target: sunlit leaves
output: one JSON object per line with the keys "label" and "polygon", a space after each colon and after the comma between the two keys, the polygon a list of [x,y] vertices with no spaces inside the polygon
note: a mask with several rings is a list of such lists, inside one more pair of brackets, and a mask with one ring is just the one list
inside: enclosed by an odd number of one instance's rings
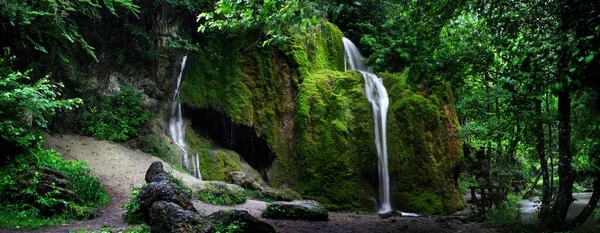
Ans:
{"label": "sunlit leaves", "polygon": [[273,42],[279,43],[287,40],[291,35],[305,31],[309,28],[318,24],[323,19],[323,15],[313,3],[308,1],[292,0],[266,0],[262,1],[254,0],[220,0],[215,3],[215,10],[211,12],[203,12],[198,15],[197,20],[200,24],[198,28],[198,32],[205,33],[213,31],[222,31],[232,35],[239,35],[254,30],[260,31],[265,37],[261,45],[266,46]]}

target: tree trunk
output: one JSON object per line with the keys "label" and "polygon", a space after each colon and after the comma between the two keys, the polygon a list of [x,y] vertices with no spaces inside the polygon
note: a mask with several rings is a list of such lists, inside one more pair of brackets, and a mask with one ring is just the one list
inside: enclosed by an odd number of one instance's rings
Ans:
{"label": "tree trunk", "polygon": [[559,162],[558,166],[559,186],[556,201],[552,209],[552,216],[549,220],[552,228],[557,229],[561,228],[565,226],[565,219],[570,205],[573,201],[572,190],[575,175],[571,166],[572,158],[570,142],[570,113],[571,107],[570,92],[569,88],[563,88],[558,94],[559,127]]}
{"label": "tree trunk", "polygon": [[522,197],[525,199],[526,199],[532,196],[537,186],[537,184],[542,175],[541,170],[537,173],[534,183],[531,186],[530,190]]}
{"label": "tree trunk", "polygon": [[598,179],[597,177],[594,183],[594,190],[590,199],[587,205],[586,206],[579,215],[567,223],[565,228],[560,230],[569,231],[579,227],[580,226],[590,217],[597,205],[600,200],[600,176]]}
{"label": "tree trunk", "polygon": [[[552,123],[548,123],[550,124],[547,124],[548,128],[548,157],[550,165],[550,185],[549,190],[550,188],[550,193],[549,195],[551,199],[553,195],[554,183],[554,170],[553,155],[552,142],[553,144],[552,129]],[[550,102],[549,93],[546,93],[546,114],[550,114]]]}
{"label": "tree trunk", "polygon": [[547,160],[545,154],[545,148],[544,133],[542,117],[542,111],[541,100],[535,100],[536,123],[537,150],[538,156],[540,163],[540,170],[542,175],[543,187],[543,192],[541,200],[542,202],[541,209],[539,215],[539,219],[542,220],[547,216],[548,208],[549,210],[550,201],[549,178]]}

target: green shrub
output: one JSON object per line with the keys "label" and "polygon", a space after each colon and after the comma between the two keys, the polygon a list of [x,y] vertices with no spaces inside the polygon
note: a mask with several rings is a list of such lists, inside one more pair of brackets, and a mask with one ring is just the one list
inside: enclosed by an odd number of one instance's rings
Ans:
{"label": "green shrub", "polygon": [[509,194],[508,200],[503,202],[498,206],[494,206],[487,210],[485,220],[485,224],[491,227],[499,228],[503,228],[507,232],[534,232],[538,231],[537,226],[538,226],[537,222],[523,223],[521,220],[521,213],[519,209],[520,207],[519,203],[520,197],[516,195]]}
{"label": "green shrub", "polygon": [[183,181],[179,178],[169,173],[168,175],[169,179],[170,182],[176,185],[179,191],[185,196],[189,198],[193,197],[192,196],[192,192],[191,188],[187,187]]}
{"label": "green shrub", "polygon": [[[126,87],[114,96],[110,97],[103,97],[99,99],[96,104],[91,104],[80,116],[80,120],[83,125],[83,133],[101,139],[116,141],[125,141],[137,137],[140,127],[146,122],[150,115],[149,111],[143,107],[142,96],[134,91],[131,87]],[[94,102],[90,100],[89,102]]]}
{"label": "green shrub", "polygon": [[243,229],[246,223],[245,222],[241,222],[236,220],[228,224],[226,221],[217,221],[215,225],[215,233],[241,233],[245,231]]}
{"label": "green shrub", "polygon": [[[98,178],[92,176],[88,167],[84,162],[66,161],[61,159],[56,151],[39,149],[35,152],[33,149],[30,155],[19,155],[5,167],[0,170],[0,228],[20,229],[25,228],[38,228],[64,222],[73,219],[85,219],[91,216],[94,208],[104,205],[109,201],[108,193],[101,185]],[[43,167],[52,168],[62,173],[70,180],[74,192],[82,202],[77,202],[73,200],[66,200],[59,197],[60,191],[55,189],[45,193],[38,193],[35,186],[40,180],[40,176],[37,171]],[[18,175],[34,170],[31,184],[24,188],[18,182]],[[54,210],[57,208],[63,209],[62,213]]]}
{"label": "green shrub", "polygon": [[141,190],[142,189],[137,189],[132,186],[131,189],[132,189],[131,194],[129,200],[126,204],[123,205],[125,212],[123,215],[123,217],[126,222],[130,224],[139,224],[144,223],[142,214],[139,210],[139,205],[137,202],[137,198]]}

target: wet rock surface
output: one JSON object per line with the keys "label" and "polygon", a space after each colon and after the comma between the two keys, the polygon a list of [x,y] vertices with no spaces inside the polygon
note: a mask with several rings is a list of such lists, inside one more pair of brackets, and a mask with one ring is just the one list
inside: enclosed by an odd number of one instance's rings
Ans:
{"label": "wet rock surface", "polygon": [[207,219],[196,212],[184,209],[180,206],[171,202],[162,201],[154,202],[150,210],[150,220],[151,232],[161,233],[162,232],[195,232],[202,233],[214,231],[213,227]]}
{"label": "wet rock surface", "polygon": [[290,202],[285,202],[281,201],[270,203],[262,213],[262,217],[266,218],[281,219],[287,219],[310,220],[328,220],[329,214],[326,208],[319,203],[315,201],[311,200],[298,200]]}

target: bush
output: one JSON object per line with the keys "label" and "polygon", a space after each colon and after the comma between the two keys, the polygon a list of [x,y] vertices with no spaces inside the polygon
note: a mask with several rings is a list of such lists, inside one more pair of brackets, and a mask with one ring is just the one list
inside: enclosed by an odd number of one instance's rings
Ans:
{"label": "bush", "polygon": [[137,189],[132,186],[131,189],[132,189],[131,194],[129,200],[126,204],[123,205],[125,212],[123,215],[124,220],[128,223],[131,224],[140,224],[144,223],[143,217],[141,212],[139,210],[139,205],[137,201],[137,198],[141,190],[142,189]]}
{"label": "bush", "polygon": [[[92,176],[88,167],[84,162],[67,161],[61,160],[58,153],[52,150],[39,150],[29,155],[20,155],[0,171],[0,228],[20,229],[25,228],[37,228],[52,225],[74,219],[85,219],[91,216],[94,208],[104,205],[109,201],[108,193],[101,185],[98,178]],[[37,171],[44,167],[54,169],[64,174],[72,184],[73,192],[79,197],[80,201],[65,199],[59,195],[61,191],[57,188],[45,193],[38,193],[35,186],[39,181],[40,177]],[[34,170],[31,184],[24,188],[19,182],[19,174],[23,174]],[[65,210],[53,212],[57,208]]]}
{"label": "bush", "polygon": [[521,213],[519,209],[520,207],[519,203],[520,197],[516,195],[509,194],[508,200],[503,202],[498,206],[494,206],[487,210],[485,224],[491,227],[502,228],[506,230],[506,232],[536,232],[538,224],[536,222],[524,223],[521,220]]}
{"label": "bush", "polygon": [[236,220],[229,224],[225,223],[227,222],[222,220],[216,222],[215,233],[240,233],[244,232],[243,229],[246,223],[245,222],[241,222]]}
{"label": "bush", "polygon": [[[126,141],[132,138],[137,137],[140,127],[146,122],[150,115],[149,111],[143,107],[142,96],[134,91],[131,87],[126,87],[114,96],[101,98],[97,104],[93,104],[80,115],[80,120],[83,125],[83,133],[101,139],[115,141]],[[94,102],[90,100],[89,102]]]}

